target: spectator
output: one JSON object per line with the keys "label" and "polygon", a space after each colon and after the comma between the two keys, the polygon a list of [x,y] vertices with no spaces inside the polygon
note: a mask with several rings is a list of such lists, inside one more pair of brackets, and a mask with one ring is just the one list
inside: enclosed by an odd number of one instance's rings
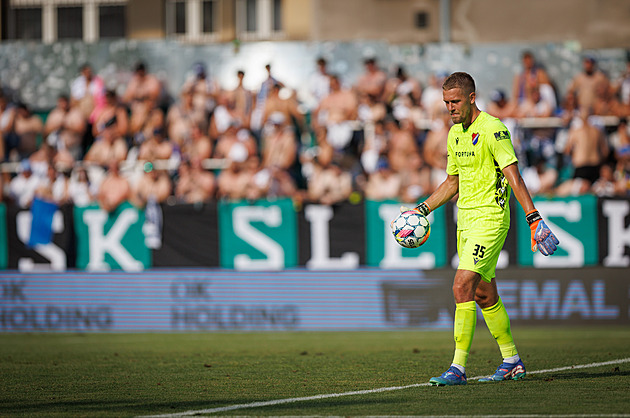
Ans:
{"label": "spectator", "polygon": [[92,68],[89,64],[85,64],[80,67],[80,75],[71,83],[70,106],[79,110],[82,114],[84,119],[93,124],[94,118],[93,112],[100,109],[105,103],[105,85],[103,80],[98,76],[93,74]]}
{"label": "spectator", "polygon": [[119,169],[119,163],[115,159],[109,160],[108,171],[104,179],[99,186],[96,199],[100,207],[104,210],[111,213],[117,209],[123,202],[128,201],[131,197],[131,188],[127,179],[121,176]]}
{"label": "spectator", "polygon": [[447,158],[448,153],[447,148],[447,141],[448,133],[452,124],[450,114],[445,107],[431,124],[431,128],[427,134],[424,142],[422,156],[431,169],[431,187],[435,188],[441,184],[446,178]]}
{"label": "spectator", "polygon": [[428,119],[433,120],[436,114],[440,112],[444,108],[442,84],[448,75],[446,72],[440,72],[439,73],[431,75],[427,86],[422,93],[421,100],[421,105],[425,112]]}
{"label": "spectator", "polygon": [[263,129],[271,114],[280,113],[284,115],[287,124],[291,124],[295,123],[300,131],[301,133],[303,131],[304,121],[303,115],[299,112],[297,102],[293,94],[286,88],[281,88],[280,84],[274,84],[271,88],[265,104],[263,116]]}
{"label": "spectator", "polygon": [[252,200],[267,198],[294,197],[297,190],[295,182],[288,172],[278,167],[260,167],[258,171],[252,176],[246,196],[247,199]]}
{"label": "spectator", "polygon": [[352,191],[352,178],[349,172],[342,170],[338,164],[331,161],[327,162],[317,158],[313,160],[313,172],[308,179],[307,194],[307,199],[312,202],[316,202],[326,205],[331,205],[342,202],[348,198]]}
{"label": "spectator", "polygon": [[558,105],[555,97],[555,93],[548,75],[544,68],[536,62],[534,55],[531,51],[525,51],[522,55],[522,64],[523,68],[521,72],[514,77],[513,84],[512,96],[515,105],[519,105],[524,101],[528,99],[529,89],[534,86],[539,86],[540,92],[545,102],[550,103],[553,110]]}
{"label": "spectator", "polygon": [[230,95],[224,92],[218,96],[218,103],[210,119],[209,134],[211,140],[216,141],[227,132],[230,126],[243,127],[243,123],[236,109],[234,101]]}
{"label": "spectator", "polygon": [[212,141],[205,134],[206,130],[196,123],[191,126],[191,133],[190,138],[181,145],[181,149],[182,157],[192,160],[194,157],[202,161],[203,160],[211,157],[213,149]]}
{"label": "spectator", "polygon": [[58,172],[53,165],[48,165],[46,177],[41,180],[35,192],[35,196],[43,200],[54,203],[58,205],[62,205],[70,201],[69,190],[69,171],[66,171],[68,175]]}
{"label": "spectator", "polygon": [[410,160],[414,158],[414,154],[419,154],[418,146],[414,137],[408,130],[401,129],[399,122],[396,119],[388,118],[385,123],[385,131],[388,138],[387,147],[388,150],[387,154],[389,163],[392,170],[399,172],[408,170],[411,165]]}
{"label": "spectator", "polygon": [[214,151],[214,157],[220,159],[228,157],[233,147],[237,146],[240,150],[241,146],[246,152],[246,159],[257,154],[257,148],[256,143],[247,129],[240,129],[239,121],[232,121],[229,126],[224,135],[221,136],[217,142]]}
{"label": "spectator", "polygon": [[87,171],[82,167],[78,167],[72,171],[68,187],[68,195],[71,202],[76,206],[84,207],[88,205],[94,201],[95,192],[94,188],[89,179]]}
{"label": "spectator", "polygon": [[387,80],[382,97],[383,102],[393,107],[397,98],[408,98],[412,106],[420,105],[422,90],[418,81],[408,76],[407,74],[402,66],[398,66],[394,77]]}
{"label": "spectator", "polygon": [[623,107],[617,98],[613,93],[611,86],[603,83],[601,83],[596,86],[595,97],[593,102],[592,111],[594,115],[603,116],[623,116],[624,112],[624,108]]}
{"label": "spectator", "polygon": [[610,134],[609,139],[609,144],[613,151],[613,155],[617,160],[621,160],[625,156],[630,154],[630,129],[626,118],[622,117],[619,121],[617,128],[614,132]]}
{"label": "spectator", "polygon": [[381,98],[387,79],[386,73],[379,68],[375,57],[369,57],[364,60],[365,72],[360,76],[356,85],[356,89],[359,94],[366,94]]}
{"label": "spectator", "polygon": [[116,124],[117,136],[123,138],[127,138],[129,134],[129,119],[127,109],[121,105],[118,96],[114,90],[107,90],[105,93],[105,103],[101,108],[94,112],[94,122],[92,128],[92,133],[95,138],[99,137],[102,133],[105,127],[105,123],[113,118],[116,120]]}
{"label": "spectator", "polygon": [[7,160],[9,156],[9,145],[5,142],[11,138],[6,137],[10,132],[12,122],[14,118],[15,108],[9,105],[9,101],[0,88],[0,162]]}
{"label": "spectator", "polygon": [[255,100],[255,105],[250,122],[250,129],[254,132],[259,132],[263,126],[263,117],[267,99],[272,87],[278,84],[281,89],[285,85],[271,75],[271,64],[267,64],[265,68],[267,75],[266,79],[262,83]]}
{"label": "spectator", "polygon": [[104,124],[102,133],[90,148],[84,157],[84,161],[88,163],[92,163],[106,168],[111,163],[118,163],[126,159],[128,150],[126,141],[119,135],[119,131],[117,127],[117,118],[113,117]]}
{"label": "spectator", "polygon": [[614,86],[614,90],[618,97],[622,107],[623,107],[623,116],[630,117],[630,56],[629,54],[626,64],[626,70],[620,77]]}
{"label": "spectator", "polygon": [[175,190],[175,195],[178,201],[186,203],[201,203],[209,201],[214,195],[217,186],[215,177],[213,173],[203,169],[200,158],[193,157],[190,162],[184,161],[180,164],[179,171],[179,176]]}
{"label": "spectator", "polygon": [[373,123],[379,120],[384,119],[387,113],[387,109],[384,103],[378,100],[378,98],[372,95],[364,94],[359,94],[359,102],[357,110],[357,115],[358,119],[365,124]]}
{"label": "spectator", "polygon": [[143,171],[142,175],[135,186],[132,190],[132,201],[136,207],[144,208],[152,198],[157,204],[164,202],[171,195],[172,189],[171,181],[165,170],[156,169],[152,162],[146,162],[143,167]]}
{"label": "spectator", "polygon": [[151,136],[148,138],[140,145],[138,153],[138,159],[144,161],[165,160],[169,160],[173,154],[174,148],[172,143],[169,139],[165,137],[165,132],[163,128],[156,128]]}
{"label": "spectator", "polygon": [[174,143],[181,147],[191,138],[193,126],[197,126],[206,125],[207,120],[205,110],[201,111],[194,105],[192,88],[189,88],[181,91],[179,101],[170,106],[166,117],[166,121],[168,136]]}
{"label": "spectator", "polygon": [[402,180],[401,191],[400,198],[402,202],[407,202],[409,203],[416,202],[423,196],[429,195],[435,188],[432,184],[432,171],[430,167],[424,164],[419,154],[413,154],[410,159],[409,163],[410,165],[409,169],[400,173]]}
{"label": "spectator", "polygon": [[383,120],[377,120],[373,125],[373,129],[366,125],[365,143],[361,153],[360,160],[364,171],[368,174],[375,172],[380,158],[386,154],[387,140]]}
{"label": "spectator", "polygon": [[386,159],[386,158],[381,157],[377,165],[377,170],[369,175],[365,189],[365,196],[367,199],[379,201],[398,198],[400,194],[402,186],[402,178],[400,174],[392,171]]}
{"label": "spectator", "polygon": [[193,77],[186,82],[182,88],[182,91],[189,91],[192,95],[192,103],[196,113],[202,116],[204,119],[208,117],[214,109],[217,101],[217,97],[220,92],[220,88],[217,82],[209,77],[206,70],[206,66],[202,62],[198,62],[193,65]]}
{"label": "spectator", "polygon": [[[38,140],[43,132],[43,123],[40,117],[33,114],[28,106],[23,103],[18,103],[13,118],[9,123],[8,127],[9,131],[8,137],[8,146],[5,150],[8,154],[9,158],[17,159],[26,158],[36,151]],[[12,150],[15,150],[13,158],[11,155]]]}
{"label": "spectator", "polygon": [[314,74],[310,76],[308,84],[308,96],[303,100],[307,105],[310,110],[316,109],[319,105],[322,99],[330,93],[330,76],[327,67],[327,62],[323,57],[319,57],[316,62],[317,68]]}
{"label": "spectator", "polygon": [[330,94],[323,99],[313,115],[313,121],[316,133],[318,137],[318,142],[327,142],[335,151],[341,151],[349,145],[352,139],[354,131],[353,123],[357,118],[358,104],[354,93],[350,90],[342,88],[338,76],[332,75],[330,79]]}
{"label": "spectator", "polygon": [[617,187],[614,176],[614,170],[611,164],[606,163],[601,165],[600,170],[599,178],[594,182],[591,189],[592,193],[599,197],[611,197],[615,196],[617,191]]}
{"label": "spectator", "polygon": [[86,129],[86,120],[81,110],[77,107],[72,107],[69,98],[64,95],[60,95],[57,101],[57,106],[49,113],[44,126],[44,135],[50,143],[58,149],[66,150],[76,161],[82,157],[82,142]]}
{"label": "spectator", "polygon": [[[122,98],[122,102],[128,106],[130,110],[130,129],[132,136],[144,130],[144,129],[151,119],[151,115],[157,110],[158,102],[162,93],[162,87],[160,81],[153,74],[149,74],[146,66],[143,62],[139,62],[135,67],[134,74],[129,82]],[[154,126],[149,128],[150,131]]]}
{"label": "spectator", "polygon": [[245,199],[247,196],[251,181],[253,177],[259,168],[259,159],[255,156],[249,156],[246,148],[242,143],[238,143],[231,148],[227,157],[227,167],[222,170],[217,179],[217,196],[222,199],[236,200]]}
{"label": "spectator", "polygon": [[297,142],[294,129],[288,125],[284,113],[276,112],[270,115],[269,121],[263,130],[262,143],[262,167],[268,168],[275,167],[279,168],[283,170],[287,170],[295,164],[297,159]]}
{"label": "spectator", "polygon": [[242,126],[247,129],[249,129],[252,112],[255,104],[255,97],[252,92],[245,88],[243,84],[245,72],[240,69],[237,73],[238,83],[237,87],[231,92],[231,99],[234,104],[234,117],[241,121]]}
{"label": "spectator", "polygon": [[487,107],[487,113],[493,116],[502,120],[513,118],[515,115],[517,106],[515,102],[508,99],[504,91],[500,89],[498,89],[491,92],[490,97],[491,101]]}
{"label": "spectator", "polygon": [[609,152],[607,144],[601,129],[593,125],[590,121],[588,112],[582,111],[580,119],[574,120],[574,124],[569,133],[569,137],[564,152],[571,157],[571,162],[574,169],[573,178],[563,183],[556,189],[556,193],[560,196],[576,195],[583,194],[589,191],[593,183],[599,178],[601,165],[605,160]]}
{"label": "spectator", "polygon": [[552,194],[558,178],[558,172],[553,164],[551,163],[549,158],[546,158],[540,153],[529,157],[529,165],[524,165],[522,168],[522,178],[530,192],[535,195]]}
{"label": "spectator", "polygon": [[39,186],[40,182],[39,178],[33,175],[32,169],[28,159],[24,159],[20,163],[17,175],[9,182],[9,196],[22,208],[29,208],[33,199],[35,192]]}
{"label": "spectator", "polygon": [[610,85],[608,77],[602,71],[598,69],[596,60],[592,55],[588,55],[583,58],[583,71],[577,74],[572,80],[567,91],[576,94],[578,107],[582,110],[588,110],[593,108],[597,94],[598,88],[602,88],[608,90]]}

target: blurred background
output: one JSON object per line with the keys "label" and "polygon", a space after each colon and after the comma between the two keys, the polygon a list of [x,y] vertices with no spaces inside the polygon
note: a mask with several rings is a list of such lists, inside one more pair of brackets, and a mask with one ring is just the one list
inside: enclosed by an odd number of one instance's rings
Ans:
{"label": "blurred background", "polygon": [[[414,204],[432,192],[446,176],[446,138],[451,122],[442,102],[441,83],[450,72],[466,71],[476,79],[478,106],[506,123],[518,156],[520,169],[537,206],[562,243],[558,254],[548,259],[529,251],[529,233],[521,208],[512,200],[512,227],[499,263],[505,304],[515,320],[628,323],[630,239],[630,0],[559,0],[555,1],[443,0],[1,0],[0,5],[0,191],[0,278],[15,297],[3,299],[2,328],[32,328],[47,315],[42,305],[63,295],[82,318],[89,318],[87,304],[103,308],[93,312],[107,330],[125,323],[103,295],[112,288],[138,296],[128,280],[145,280],[146,303],[165,298],[174,304],[170,312],[156,304],[139,313],[129,304],[130,329],[152,329],[146,317],[161,317],[156,329],[283,329],[356,328],[449,325],[451,308],[430,309],[431,303],[449,307],[450,281],[457,264],[454,201],[432,214],[432,238],[418,250],[402,250],[391,237],[388,226],[401,204]],[[48,317],[62,329],[88,328],[98,321],[73,321],[63,312]],[[323,319],[329,311],[355,313],[358,320]],[[79,287],[89,294],[87,299],[72,292]],[[300,300],[305,291],[316,295]]]}

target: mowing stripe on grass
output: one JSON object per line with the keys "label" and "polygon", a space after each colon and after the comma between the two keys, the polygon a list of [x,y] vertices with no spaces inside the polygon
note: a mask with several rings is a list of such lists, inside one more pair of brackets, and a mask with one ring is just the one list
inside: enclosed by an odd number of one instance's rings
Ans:
{"label": "mowing stripe on grass", "polygon": [[[325,394],[303,397],[290,398],[256,402],[245,404],[240,404],[201,410],[194,410],[177,413],[154,415],[144,416],[139,418],[160,418],[189,416],[203,414],[208,414],[261,407],[272,406],[283,404],[348,396],[386,392],[418,387],[430,386],[430,383],[420,383],[407,385],[338,393]],[[630,362],[630,358],[626,358],[609,361],[578,365],[567,366],[555,368],[532,371],[526,372],[529,374],[540,374],[579,369],[591,368]],[[589,417],[612,416],[626,417],[630,415],[590,414],[554,415],[554,417]],[[523,418],[548,416],[546,415],[510,415],[516,417],[521,417]],[[486,376],[478,376],[467,379],[470,380],[478,380]],[[498,417],[500,416],[484,415],[484,417]]]}

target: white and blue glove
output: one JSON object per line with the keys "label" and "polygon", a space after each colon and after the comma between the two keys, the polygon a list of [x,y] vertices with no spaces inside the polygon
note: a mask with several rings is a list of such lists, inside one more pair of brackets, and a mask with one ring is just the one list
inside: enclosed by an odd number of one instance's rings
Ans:
{"label": "white and blue glove", "polygon": [[530,227],[531,233],[531,239],[532,251],[535,252],[539,250],[543,255],[547,256],[553,254],[557,248],[559,241],[555,235],[545,223],[537,210],[533,210],[526,214],[526,219]]}

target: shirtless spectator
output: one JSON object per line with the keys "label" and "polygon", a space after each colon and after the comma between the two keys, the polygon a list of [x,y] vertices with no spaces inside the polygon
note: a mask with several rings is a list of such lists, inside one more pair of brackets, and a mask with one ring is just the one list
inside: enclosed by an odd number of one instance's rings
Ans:
{"label": "shirtless spectator", "polygon": [[547,117],[553,116],[554,108],[553,104],[544,99],[541,94],[539,86],[534,84],[529,86],[525,97],[518,105],[515,111],[515,117],[520,118]]}
{"label": "shirtless spectator", "polygon": [[285,85],[271,75],[271,64],[268,64],[264,67],[267,73],[267,77],[263,82],[256,96],[255,104],[250,121],[250,129],[254,132],[258,132],[262,129],[264,112],[266,101],[273,86],[278,84],[281,88]]}
{"label": "shirtless spectator", "polygon": [[626,64],[626,70],[619,78],[616,82],[614,86],[614,91],[618,97],[623,110],[622,115],[626,117],[630,117],[630,57],[629,55]]}
{"label": "shirtless spectator", "polygon": [[57,101],[57,106],[49,113],[44,126],[44,137],[58,149],[67,150],[76,161],[81,158],[83,136],[84,136],[86,128],[86,121],[83,114],[78,107],[72,107],[67,96],[61,95]]}
{"label": "shirtless spectator", "polygon": [[528,89],[534,86],[540,86],[541,94],[545,101],[549,102],[554,110],[557,105],[555,97],[555,93],[548,75],[544,68],[536,62],[534,55],[531,51],[525,51],[522,55],[522,71],[513,78],[512,98],[514,105],[519,105],[528,98]]}
{"label": "shirtless spectator", "polygon": [[165,137],[165,132],[163,128],[156,128],[151,136],[143,142],[140,146],[138,154],[138,159],[143,161],[166,160],[170,159],[173,153],[173,145],[171,141]]}
{"label": "shirtless spectator", "polygon": [[10,124],[12,123],[14,117],[15,109],[14,107],[9,105],[9,100],[2,91],[0,88],[0,163],[8,159],[8,155],[10,150],[6,141],[10,138],[7,138],[7,134],[9,134],[11,128]]}
{"label": "shirtless spectator", "polygon": [[132,196],[131,200],[134,205],[140,208],[144,208],[150,199],[154,199],[155,202],[160,203],[164,202],[170,196],[172,189],[171,181],[166,171],[162,170],[156,169],[151,162],[144,163],[143,173],[132,190]]}
{"label": "shirtless spectator", "polygon": [[108,165],[108,171],[104,179],[101,183],[98,189],[98,193],[96,199],[100,207],[104,210],[110,213],[116,210],[123,202],[128,201],[131,197],[131,188],[128,180],[121,175],[119,169],[119,164],[116,160],[111,160]]}
{"label": "shirtless spectator", "polygon": [[189,139],[181,145],[181,152],[183,157],[190,160],[195,159],[203,160],[211,157],[213,149],[212,143],[207,135],[205,135],[206,130],[197,124],[193,124],[191,128],[191,134]]}
{"label": "shirtless spectator", "polygon": [[387,74],[378,67],[376,58],[372,57],[368,57],[364,61],[365,72],[360,76],[357,82],[356,87],[358,93],[370,94],[376,97],[382,97],[383,92],[387,79]]}
{"label": "shirtless spectator", "polygon": [[130,120],[130,130],[133,135],[141,131],[150,117],[150,113],[157,107],[161,92],[162,87],[160,81],[153,74],[149,74],[145,64],[141,62],[135,66],[134,74],[129,82],[122,98],[123,103],[129,107],[131,113]]}
{"label": "shirtless spectator", "polygon": [[367,199],[379,201],[390,199],[396,199],[400,194],[403,179],[399,173],[392,171],[386,158],[381,157],[377,164],[377,170],[369,175],[365,189],[365,196]]}
{"label": "shirtless spectator", "polygon": [[419,82],[413,78],[409,77],[405,70],[402,66],[397,66],[395,76],[387,80],[382,97],[383,102],[392,106],[397,98],[405,97],[409,99],[412,105],[419,105],[422,94],[422,90]]}
{"label": "shirtless spectator", "polygon": [[292,125],[294,121],[297,125],[300,132],[303,131],[304,121],[304,116],[298,111],[298,104],[293,94],[288,97],[282,97],[281,91],[287,95],[292,94],[285,88],[283,89],[278,83],[272,86],[265,104],[263,116],[263,126],[266,124],[272,114],[277,113],[281,113],[285,116],[286,123]]}
{"label": "shirtless spectator", "polygon": [[246,159],[257,154],[257,146],[255,141],[248,130],[241,128],[238,121],[232,121],[224,134],[217,140],[214,150],[213,158],[223,159],[227,158],[234,146],[243,147],[247,153]]}
{"label": "shirtless spectator", "polygon": [[624,112],[624,108],[613,92],[611,86],[602,83],[597,85],[592,110],[594,115],[603,116],[623,116]]}
{"label": "shirtless spectator", "polygon": [[253,200],[269,198],[291,197],[296,196],[297,188],[294,180],[288,172],[278,167],[260,167],[258,171],[252,176],[247,192],[246,197],[249,200]]}
{"label": "shirtless spectator", "polygon": [[231,148],[227,156],[227,167],[222,170],[218,176],[217,181],[217,197],[221,199],[237,200],[246,199],[251,180],[259,168],[259,159],[255,156],[249,156],[245,146],[239,143]]}
{"label": "shirtless spectator", "polygon": [[336,150],[343,150],[350,142],[352,138],[354,128],[352,122],[357,119],[358,104],[355,95],[351,90],[342,88],[339,78],[335,75],[331,75],[330,82],[331,93],[324,98],[314,113],[313,117],[313,121],[318,139],[318,141],[325,141],[329,144]]}
{"label": "shirtless spectator", "polygon": [[447,139],[451,124],[451,120],[449,112],[445,108],[435,120],[431,123],[431,128],[427,134],[424,142],[422,155],[424,160],[431,168],[431,187],[436,188],[446,179],[447,157],[448,153],[447,148]]}
{"label": "shirtless spectator", "polygon": [[556,193],[560,196],[577,195],[587,193],[591,186],[598,178],[600,174],[600,167],[607,157],[609,152],[608,145],[601,129],[591,124],[589,120],[589,112],[582,111],[580,119],[574,121],[574,125],[569,132],[568,140],[564,152],[571,157],[571,160],[574,171],[573,178],[563,183],[556,189]]}
{"label": "shirtless spectator", "polygon": [[262,142],[262,166],[266,168],[276,167],[286,171],[293,166],[297,159],[297,140],[293,127],[287,124],[286,116],[283,113],[277,112],[271,114],[268,122],[263,130]]}
{"label": "shirtless spectator", "polygon": [[402,180],[400,199],[403,202],[411,203],[418,201],[421,197],[426,196],[432,193],[435,187],[431,184],[432,171],[430,167],[424,163],[419,154],[413,154],[409,162],[410,166],[409,169],[400,173]]}
{"label": "shirtless spectator", "polygon": [[80,75],[71,83],[70,98],[70,102],[73,108],[76,107],[82,114],[85,120],[93,124],[93,112],[101,107],[105,104],[105,85],[103,80],[98,76],[93,73],[92,67],[88,64],[83,64],[80,69]]}
{"label": "shirtless spectator", "polygon": [[119,134],[117,127],[117,119],[114,117],[104,123],[104,129],[101,134],[87,152],[84,158],[84,162],[95,164],[102,167],[106,167],[113,163],[119,163],[126,159],[128,150],[127,143]]}
{"label": "shirtless spectator", "polygon": [[423,90],[421,98],[421,104],[427,119],[432,120],[434,119],[435,115],[440,113],[444,107],[442,84],[448,75],[443,72],[438,72],[440,73],[430,75],[428,83],[425,89]]}
{"label": "shirtless spectator", "polygon": [[214,80],[210,78],[207,72],[205,64],[198,62],[193,65],[193,77],[184,83],[182,90],[185,91],[189,91],[192,95],[192,104],[196,112],[206,118],[213,110],[216,104],[217,96],[220,92],[220,87]]}
{"label": "shirtless spectator", "polygon": [[358,119],[365,124],[371,124],[384,119],[387,113],[387,109],[384,103],[380,101],[374,95],[360,94],[358,102],[357,115]]}
{"label": "shirtless spectator", "polygon": [[220,137],[224,135],[231,126],[243,127],[243,124],[235,107],[235,103],[230,94],[223,92],[218,97],[218,103],[210,119],[209,132],[210,139],[213,141],[217,141]]}
{"label": "shirtless spectator", "polygon": [[244,82],[245,72],[240,69],[237,73],[238,83],[237,87],[230,93],[234,106],[234,116],[240,120],[243,127],[249,130],[250,124],[251,116],[255,103],[255,96],[251,91],[244,87],[243,80]]}
{"label": "shirtless spectator", "polygon": [[486,112],[493,116],[502,120],[507,119],[513,118],[517,107],[515,102],[508,100],[507,96],[503,90],[498,89],[491,92],[490,97],[491,102],[487,106]]}
{"label": "shirtless spectator", "polygon": [[206,124],[206,113],[197,109],[194,105],[192,89],[181,90],[179,101],[170,106],[166,119],[167,130],[169,138],[176,144],[181,147],[191,138],[193,126],[202,124]]}
{"label": "shirtless spectator", "polygon": [[118,96],[114,90],[107,90],[105,93],[105,104],[94,112],[94,122],[92,128],[92,133],[95,138],[102,134],[105,123],[115,117],[117,122],[116,127],[118,136],[125,138],[129,135],[129,119],[127,109],[120,104]]}
{"label": "shirtless spectator", "polygon": [[53,165],[48,165],[46,178],[40,181],[39,185],[35,192],[35,196],[43,200],[54,203],[58,205],[62,205],[67,203],[70,201],[69,188],[69,171],[67,172],[68,176],[63,173],[58,172]]}
{"label": "shirtless spectator", "polygon": [[307,188],[307,201],[320,203],[326,205],[331,205],[342,202],[348,198],[352,191],[352,178],[350,173],[344,170],[336,163],[322,161],[317,157],[313,162],[313,172],[308,179]]}
{"label": "shirtless spectator", "polygon": [[408,170],[410,166],[410,161],[413,157],[415,153],[419,155],[419,150],[414,137],[408,130],[401,129],[398,121],[392,118],[388,118],[385,123],[385,130],[388,137],[387,153],[388,159],[391,169],[397,172]]}
{"label": "shirtless spectator", "polygon": [[[12,120],[9,123],[9,135],[14,138],[9,141],[17,151],[17,159],[26,158],[36,151],[38,138],[43,132],[43,123],[40,117],[33,114],[28,106],[23,103],[18,103]],[[8,149],[13,148],[11,145]]]}
{"label": "shirtless spectator", "polygon": [[582,110],[590,110],[594,105],[598,87],[608,89],[610,85],[608,77],[600,70],[597,67],[596,59],[592,56],[585,56],[583,59],[583,71],[576,75],[572,80],[567,92],[576,94],[578,107]]}
{"label": "shirtless spectator", "polygon": [[175,195],[178,201],[185,203],[200,203],[209,201],[214,195],[217,186],[215,177],[213,173],[203,169],[200,158],[192,158],[190,162],[185,161],[180,164],[179,171],[179,178],[175,190]]}

